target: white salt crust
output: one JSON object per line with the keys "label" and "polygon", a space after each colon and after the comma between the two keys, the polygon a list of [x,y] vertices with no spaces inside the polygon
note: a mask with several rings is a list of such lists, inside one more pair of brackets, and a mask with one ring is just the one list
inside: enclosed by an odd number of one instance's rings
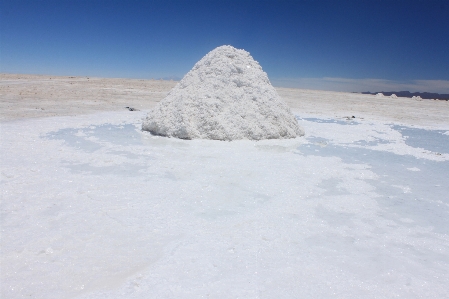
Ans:
{"label": "white salt crust", "polygon": [[257,61],[252,58],[249,52],[229,46],[221,46],[210,52],[200,60],[154,109],[148,113],[147,118],[143,121],[142,129],[157,135],[187,139],[202,139],[229,140],[248,139],[253,140],[293,138],[304,135],[304,130],[298,125],[297,121],[287,105],[280,97]]}

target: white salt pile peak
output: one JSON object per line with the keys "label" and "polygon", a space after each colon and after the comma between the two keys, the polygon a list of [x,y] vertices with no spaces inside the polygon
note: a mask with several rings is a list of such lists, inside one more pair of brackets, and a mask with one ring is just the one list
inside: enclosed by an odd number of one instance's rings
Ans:
{"label": "white salt pile peak", "polygon": [[242,139],[256,140],[293,138],[304,135],[304,131],[298,124],[286,103],[282,100],[273,87],[258,62],[254,60],[248,52],[229,46],[221,46],[208,53],[193,68],[147,116],[142,125],[142,129],[157,135],[189,139],[235,140]]}

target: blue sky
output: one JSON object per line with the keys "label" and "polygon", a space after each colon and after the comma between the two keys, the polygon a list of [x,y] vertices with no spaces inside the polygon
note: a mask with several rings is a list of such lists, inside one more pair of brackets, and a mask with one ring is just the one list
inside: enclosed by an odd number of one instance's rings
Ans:
{"label": "blue sky", "polygon": [[187,1],[102,1],[98,0],[82,1],[72,0],[44,1],[0,0],[0,24],[1,32],[0,72],[109,77],[148,78],[183,77],[199,59],[215,47],[227,44],[249,51],[267,73],[274,85],[281,86],[350,91],[380,91],[397,90],[449,92],[449,1],[388,0],[328,1]]}

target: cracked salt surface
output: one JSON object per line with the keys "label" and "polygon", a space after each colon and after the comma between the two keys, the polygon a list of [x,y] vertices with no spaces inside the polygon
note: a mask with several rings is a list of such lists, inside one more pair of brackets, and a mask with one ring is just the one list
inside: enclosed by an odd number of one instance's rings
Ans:
{"label": "cracked salt surface", "polygon": [[84,116],[27,120],[1,124],[1,222],[2,236],[1,259],[1,295],[6,298],[196,298],[203,296],[222,298],[261,298],[310,297],[314,298],[407,297],[445,298],[449,296],[449,201],[448,197],[449,157],[443,150],[438,156],[430,143],[413,143],[413,136],[447,138],[437,130],[426,130],[363,120],[351,126],[336,120],[313,117],[297,118],[307,133],[305,137],[291,140],[239,141],[183,140],[159,137],[140,131],[142,112],[130,113],[115,112]]}

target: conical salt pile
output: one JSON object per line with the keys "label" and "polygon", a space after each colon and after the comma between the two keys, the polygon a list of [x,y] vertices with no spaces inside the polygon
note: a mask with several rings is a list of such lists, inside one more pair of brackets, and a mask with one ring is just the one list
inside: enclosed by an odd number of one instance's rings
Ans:
{"label": "conical salt pile", "polygon": [[229,46],[221,46],[208,53],[193,68],[148,115],[141,128],[156,135],[190,139],[204,139],[227,140],[247,139],[254,140],[292,138],[304,135],[304,131],[299,125],[288,107],[279,96],[271,84],[266,74],[248,52]]}

